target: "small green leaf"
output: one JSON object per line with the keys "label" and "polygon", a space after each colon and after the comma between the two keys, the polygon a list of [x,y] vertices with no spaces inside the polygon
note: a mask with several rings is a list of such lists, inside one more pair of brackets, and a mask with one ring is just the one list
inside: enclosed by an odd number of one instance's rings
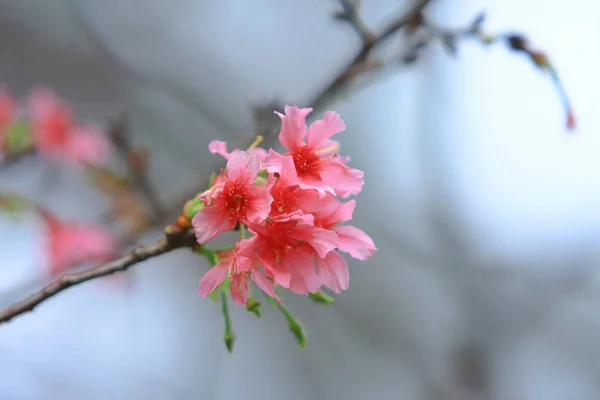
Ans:
{"label": "small green leaf", "polygon": [[192,219],[198,211],[204,208],[204,203],[203,201],[196,198],[187,203],[187,204],[184,210],[185,213],[188,218]]}
{"label": "small green leaf", "polygon": [[32,136],[29,127],[27,123],[23,121],[19,121],[8,127],[6,141],[7,139],[7,148],[10,153],[16,153],[25,150],[33,144]]}
{"label": "small green leaf", "polygon": [[249,297],[246,306],[247,311],[254,313],[257,317],[261,317],[261,311],[260,306],[261,308],[261,303],[253,297]]}
{"label": "small green leaf", "polygon": [[334,298],[330,296],[327,295],[321,291],[317,291],[319,292],[309,294],[310,299],[315,303],[318,304],[328,305],[333,303],[334,302]]}
{"label": "small green leaf", "polygon": [[221,289],[218,286],[213,292],[212,291],[208,297],[210,301],[214,302],[212,303],[217,303],[219,294],[220,294]]}

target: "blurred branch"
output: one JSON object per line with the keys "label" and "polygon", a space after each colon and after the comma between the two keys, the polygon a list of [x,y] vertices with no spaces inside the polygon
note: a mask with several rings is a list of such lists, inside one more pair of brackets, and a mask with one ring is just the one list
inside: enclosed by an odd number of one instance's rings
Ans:
{"label": "blurred branch", "polygon": [[35,148],[32,146],[24,149],[20,151],[16,152],[7,153],[4,158],[0,160],[0,164],[2,168],[8,167],[19,162],[20,160],[25,158],[29,156],[32,156],[36,154]]}
{"label": "blurred branch", "polygon": [[139,192],[147,201],[152,210],[152,219],[160,219],[165,213],[164,209],[149,180],[146,174],[146,170],[145,161],[141,159],[142,155],[131,145],[128,135],[127,128],[128,119],[126,113],[121,113],[119,116],[111,120],[109,124],[108,135],[117,151],[123,159],[128,169],[129,177],[135,190]]}
{"label": "blurred branch", "polygon": [[367,61],[369,55],[376,47],[401,29],[418,20],[421,16],[422,12],[432,0],[418,0],[410,7],[408,11],[398,17],[391,22],[378,34],[372,33],[366,26],[360,17],[354,1],[348,0],[340,0],[343,10],[334,14],[336,19],[349,23],[354,29],[358,31],[363,41],[363,45],[359,51],[345,68],[319,93],[314,98],[309,104],[315,109],[321,108],[336,94],[357,76],[369,70],[371,67]]}
{"label": "blurred branch", "polygon": [[180,248],[191,247],[195,244],[195,238],[193,233],[184,233],[186,234],[168,235],[153,245],[137,247],[126,255],[109,263],[92,268],[76,273],[64,275],[55,281],[47,285],[40,290],[21,301],[12,305],[0,313],[0,324],[8,322],[12,319],[17,316],[34,310],[35,307],[46,300],[71,287],[88,281],[115,273],[125,271],[134,265],[149,259],[172,251]]}

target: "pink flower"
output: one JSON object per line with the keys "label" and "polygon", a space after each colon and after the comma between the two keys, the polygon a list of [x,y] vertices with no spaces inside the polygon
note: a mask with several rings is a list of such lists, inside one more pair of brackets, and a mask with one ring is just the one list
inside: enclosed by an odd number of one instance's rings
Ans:
{"label": "pink flower", "polygon": [[[227,152],[227,143],[223,141],[215,141],[210,142],[208,147],[210,152],[213,154],[218,154],[222,156],[228,161],[233,155],[242,150],[238,149],[235,149],[231,152]],[[249,154],[256,154],[262,162],[265,158],[267,153],[263,148],[256,147],[248,151]]]}
{"label": "pink flower", "polygon": [[[255,244],[250,240],[242,240],[236,244],[235,249],[217,254],[221,262],[217,265],[211,268],[202,278],[199,285],[199,293],[201,297],[206,297],[224,282],[227,277],[230,277],[230,293],[235,304],[246,304],[248,300],[249,286],[249,280],[251,280],[264,292],[279,302],[282,302],[277,296],[275,292],[275,288],[272,280],[268,279],[260,269],[260,265],[247,249]],[[251,254],[250,258],[242,255],[244,253]]]}
{"label": "pink flower", "polygon": [[[353,257],[360,260],[365,260],[369,258],[377,251],[371,238],[361,230],[352,226],[336,226],[340,223],[351,220],[356,204],[355,199],[342,203],[331,195],[325,198],[316,200],[309,205],[309,210],[315,213],[315,225],[336,233],[338,238],[338,250],[348,253]],[[349,287],[349,272],[346,260],[336,252],[330,252],[325,257],[315,256],[318,267],[318,275],[322,283],[338,294]]]}
{"label": "pink flower", "polygon": [[332,230],[337,234],[339,241],[339,245],[338,250],[348,253],[354,258],[364,261],[371,257],[377,250],[372,239],[363,231],[355,227],[346,225],[338,226],[338,224],[352,219],[353,212],[356,206],[356,201],[352,200],[345,202],[341,202],[332,196],[324,200],[320,209],[315,214],[315,225],[319,226],[325,229]]}
{"label": "pink flower", "polygon": [[239,222],[246,225],[260,224],[267,218],[273,200],[266,187],[256,185],[256,178],[260,168],[260,161],[257,155],[239,151],[230,158],[219,182],[198,197],[205,202],[205,207],[196,214],[192,221],[198,243],[203,244],[222,233],[232,230]]}
{"label": "pink flower", "polygon": [[332,231],[312,225],[312,215],[309,220],[304,216],[298,215],[285,222],[276,222],[268,221],[263,225],[256,228],[253,232],[257,235],[251,239],[255,241],[252,251],[263,266],[267,275],[277,284],[283,287],[288,287],[292,291],[298,294],[304,294],[313,293],[319,289],[321,282],[316,273],[313,257],[324,258],[338,247],[337,235]]}
{"label": "pink flower", "polygon": [[279,173],[281,164],[285,156],[293,159],[298,180],[298,185],[303,189],[315,189],[322,197],[327,193],[346,196],[358,194],[362,190],[363,180],[363,172],[346,166],[345,161],[336,154],[340,144],[329,139],[345,129],[345,125],[336,112],[326,112],[324,119],[315,121],[307,128],[305,120],[312,108],[301,109],[296,106],[285,106],[285,115],[277,113],[282,120],[282,125],[279,135],[280,142],[289,151],[282,156],[271,150],[265,161],[265,168],[271,172]]}
{"label": "pink flower", "polygon": [[102,227],[97,225],[89,224],[64,223],[51,216],[45,215],[48,229],[48,258],[49,260],[48,271],[51,276],[56,276],[84,263],[95,262],[105,262],[110,260],[118,255],[118,245],[114,236]]}
{"label": "pink flower", "polygon": [[77,124],[74,118],[73,110],[51,90],[47,88],[35,88],[29,96],[29,106],[36,148],[40,153],[52,156],[62,157],[77,163],[95,163],[104,162],[110,150],[110,145],[106,138],[93,128]]}
{"label": "pink flower", "polygon": [[10,124],[14,122],[15,116],[15,101],[12,97],[9,91],[4,87],[0,87],[0,155],[6,151],[8,128]]}

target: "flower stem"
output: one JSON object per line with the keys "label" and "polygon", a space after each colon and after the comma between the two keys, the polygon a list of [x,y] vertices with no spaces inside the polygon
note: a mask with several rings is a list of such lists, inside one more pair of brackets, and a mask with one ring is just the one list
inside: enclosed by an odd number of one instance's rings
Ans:
{"label": "flower stem", "polygon": [[284,305],[279,303],[273,299],[269,296],[265,296],[269,302],[277,307],[285,318],[288,323],[289,328],[292,333],[296,339],[300,347],[304,349],[306,345],[307,336],[303,325],[301,321],[293,315],[289,309]]}
{"label": "flower stem", "polygon": [[235,339],[235,334],[233,331],[228,306],[226,294],[222,289],[221,292],[222,311],[225,325],[224,340],[228,351],[231,353],[233,352],[233,347]]}

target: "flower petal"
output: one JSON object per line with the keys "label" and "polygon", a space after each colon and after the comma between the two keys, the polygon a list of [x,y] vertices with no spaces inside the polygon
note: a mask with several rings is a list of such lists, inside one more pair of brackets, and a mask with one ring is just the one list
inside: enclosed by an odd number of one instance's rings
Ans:
{"label": "flower petal", "polygon": [[265,293],[280,303],[283,303],[277,296],[275,292],[275,288],[274,284],[271,280],[267,279],[265,275],[259,269],[255,269],[251,272],[250,277],[255,284]]}
{"label": "flower petal", "polygon": [[307,145],[314,148],[319,148],[323,144],[331,137],[340,132],[344,131],[346,127],[344,123],[337,112],[327,111],[323,119],[313,122],[308,129],[307,141]]}
{"label": "flower petal", "polygon": [[230,219],[228,215],[224,215],[220,212],[218,204],[214,204],[198,211],[192,220],[192,224],[198,243],[203,244],[207,242],[222,233],[233,230],[238,221]]}
{"label": "flower petal", "polygon": [[79,126],[71,131],[71,136],[65,146],[64,155],[72,161],[83,164],[102,164],[107,161],[111,148],[110,142],[99,131],[94,128],[85,126]]}
{"label": "flower petal", "polygon": [[260,170],[261,164],[259,156],[253,153],[247,153],[243,151],[238,151],[233,153],[226,166],[227,176],[231,181],[240,180],[251,185],[255,183],[256,176]]}
{"label": "flower petal", "polygon": [[349,285],[349,274],[347,262],[343,257],[336,252],[331,252],[324,258],[318,258],[316,259],[318,267],[318,275],[321,280],[322,284],[326,286],[337,294],[340,294],[342,290],[348,289]]}
{"label": "flower petal", "polygon": [[215,266],[208,270],[200,280],[198,292],[201,297],[206,297],[210,295],[218,286],[222,284],[227,277],[228,273],[228,269],[226,264],[222,263]]}
{"label": "flower petal", "polygon": [[339,250],[348,253],[354,258],[364,261],[371,257],[377,250],[372,239],[363,231],[353,226],[341,226],[334,229],[337,234],[339,239]]}
{"label": "flower petal", "polygon": [[271,203],[273,202],[273,198],[266,187],[254,186],[248,186],[247,189],[249,196],[246,214],[248,221],[253,224],[259,224],[265,221],[268,216],[271,209]]}
{"label": "flower petal", "polygon": [[291,151],[303,144],[303,141],[307,132],[306,122],[305,121],[308,114],[312,112],[312,108],[304,108],[302,109],[296,106],[285,106],[285,116],[277,112],[275,113],[280,116],[282,123],[281,129],[279,135],[279,139],[281,143],[286,149]]}
{"label": "flower petal", "polygon": [[315,265],[311,255],[307,252],[299,251],[291,251],[286,254],[283,262],[286,269],[290,274],[290,282],[289,289],[293,292],[297,294],[305,295],[316,292],[321,286],[321,281],[315,271]]}
{"label": "flower petal", "polygon": [[213,154],[218,154],[222,156],[227,160],[231,159],[231,153],[227,152],[227,143],[223,141],[219,141],[215,140],[210,142],[208,147],[209,151]]}
{"label": "flower petal", "polygon": [[338,235],[333,231],[309,225],[298,225],[292,235],[297,239],[301,240],[309,244],[321,258],[325,257],[329,252],[338,248]]}
{"label": "flower petal", "polygon": [[237,274],[231,276],[230,285],[230,293],[234,304],[239,305],[246,305],[248,300],[249,287],[247,274]]}
{"label": "flower petal", "polygon": [[363,179],[364,173],[358,169],[350,168],[338,161],[332,160],[325,164],[320,174],[323,182],[331,186],[335,190],[335,194],[342,197],[347,197],[351,195],[356,195],[360,193],[364,183]]}

